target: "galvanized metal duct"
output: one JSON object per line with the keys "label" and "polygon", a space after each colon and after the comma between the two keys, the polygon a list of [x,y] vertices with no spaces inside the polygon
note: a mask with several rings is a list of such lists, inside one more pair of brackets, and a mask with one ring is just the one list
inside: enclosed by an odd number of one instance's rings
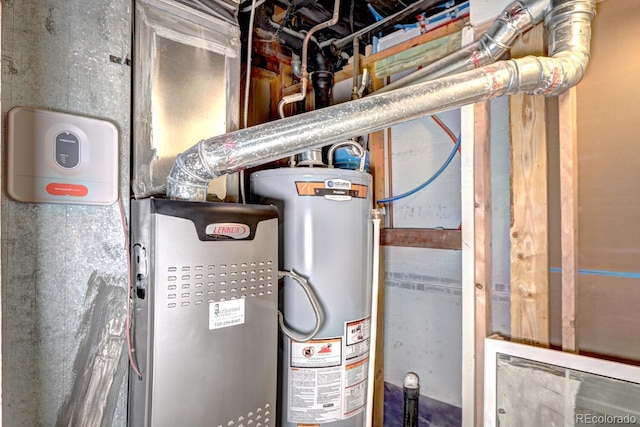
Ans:
{"label": "galvanized metal duct", "polygon": [[476,69],[353,101],[298,115],[204,140],[178,156],[168,177],[167,196],[172,199],[205,200],[208,182],[215,177],[298,153],[311,148],[328,145],[416,118],[437,113],[500,96],[524,91],[536,95],[558,95],[579,82],[589,61],[589,47],[591,35],[591,21],[595,15],[595,0],[556,0],[545,18],[545,24],[550,32],[550,57],[528,57],[498,62]]}

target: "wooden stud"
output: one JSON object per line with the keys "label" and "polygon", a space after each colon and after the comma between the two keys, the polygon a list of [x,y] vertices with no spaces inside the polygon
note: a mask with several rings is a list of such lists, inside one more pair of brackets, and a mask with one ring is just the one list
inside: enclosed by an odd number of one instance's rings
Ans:
{"label": "wooden stud", "polygon": [[559,132],[560,156],[561,225],[562,275],[562,347],[563,351],[578,352],[577,331],[578,275],[578,179],[577,150],[577,116],[576,89],[572,88],[567,92],[559,96]]}
{"label": "wooden stud", "polygon": [[440,249],[461,250],[461,230],[456,230],[401,228],[386,228],[381,231],[381,244],[387,246],[395,246]]}
{"label": "wooden stud", "polygon": [[[545,98],[541,96],[530,96],[523,93],[510,96],[511,163],[511,336],[513,340],[543,346],[549,346],[548,248],[547,177],[547,163]],[[543,25],[538,25],[515,43],[511,51],[514,58],[530,54],[539,55],[544,54]]]}
{"label": "wooden stud", "polygon": [[[375,351],[376,362],[375,367],[374,390],[373,427],[383,427],[384,421],[384,325],[385,313],[384,258],[384,250],[381,250],[379,260],[380,264],[379,275],[380,284],[378,298],[377,323],[377,335],[376,348],[369,351]],[[373,197],[375,201],[385,197],[384,190],[384,181],[385,177],[384,168],[384,131],[379,131],[370,134],[369,138],[370,160],[370,165],[373,177]],[[383,81],[378,79],[373,79],[372,82],[374,90],[378,89],[383,86]],[[385,230],[382,227],[381,232]]]}
{"label": "wooden stud", "polygon": [[493,286],[492,267],[492,232],[490,152],[490,101],[485,101],[474,106],[474,187],[475,211],[475,315],[476,319],[475,344],[476,361],[475,365],[476,397],[475,424],[479,427],[483,426],[484,388],[484,340],[493,332],[492,321],[492,290]]}
{"label": "wooden stud", "polygon": [[[249,126],[255,125],[269,121],[275,120],[279,118],[277,106],[280,98],[280,77],[277,73],[257,67],[252,67],[251,74],[252,82],[250,107]],[[269,117],[258,117],[255,113],[256,110],[260,110]],[[269,105],[255,105],[258,103],[265,103],[266,101]],[[262,87],[262,91],[258,89]]]}

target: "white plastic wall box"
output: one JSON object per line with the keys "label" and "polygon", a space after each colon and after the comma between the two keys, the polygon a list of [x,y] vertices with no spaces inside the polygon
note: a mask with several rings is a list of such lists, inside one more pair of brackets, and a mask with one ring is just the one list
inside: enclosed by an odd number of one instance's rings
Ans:
{"label": "white plastic wall box", "polygon": [[8,193],[13,199],[23,202],[35,202],[108,205],[115,203],[118,196],[118,132],[116,127],[108,121],[53,111],[41,110],[22,107],[15,107],[8,112]]}

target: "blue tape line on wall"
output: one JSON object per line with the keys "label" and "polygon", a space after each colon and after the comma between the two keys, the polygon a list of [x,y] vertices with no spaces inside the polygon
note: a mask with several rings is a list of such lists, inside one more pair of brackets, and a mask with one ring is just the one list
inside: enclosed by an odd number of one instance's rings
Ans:
{"label": "blue tape line on wall", "polygon": [[[633,279],[640,279],[640,273],[636,272],[622,272],[612,271],[600,270],[578,269],[579,274],[592,275],[604,276],[611,277]],[[553,273],[561,273],[563,269],[556,267],[552,267],[548,270]]]}

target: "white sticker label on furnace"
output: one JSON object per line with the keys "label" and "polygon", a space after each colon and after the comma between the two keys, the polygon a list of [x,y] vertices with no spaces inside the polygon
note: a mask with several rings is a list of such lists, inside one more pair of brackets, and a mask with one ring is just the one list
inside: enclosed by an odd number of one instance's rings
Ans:
{"label": "white sticker label on furnace", "polygon": [[236,300],[213,302],[209,303],[209,330],[217,329],[239,325],[245,323],[245,299],[238,299]]}

